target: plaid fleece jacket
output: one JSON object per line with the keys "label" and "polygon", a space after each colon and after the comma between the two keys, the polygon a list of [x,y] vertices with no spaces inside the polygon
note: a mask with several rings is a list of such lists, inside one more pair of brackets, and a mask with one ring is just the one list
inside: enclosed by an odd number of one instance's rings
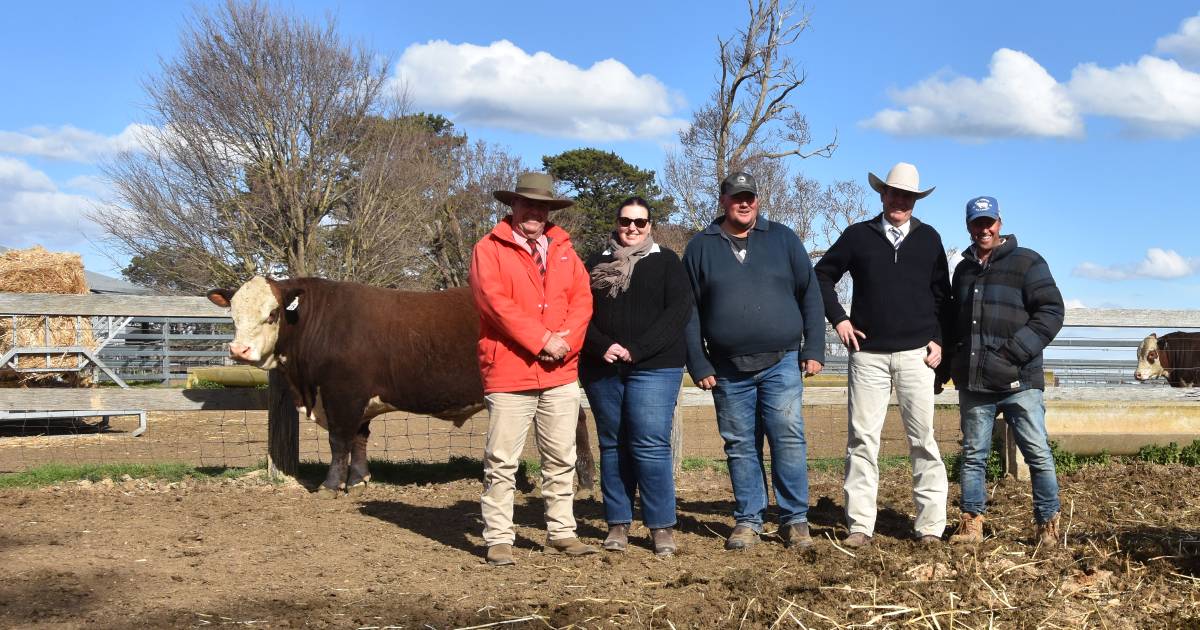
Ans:
{"label": "plaid fleece jacket", "polygon": [[952,376],[957,388],[977,392],[1008,393],[1030,389],[1044,389],[1043,350],[1062,328],[1065,311],[1063,300],[1045,260],[1032,249],[1018,247],[1015,236],[1007,235],[1003,244],[995,250],[986,266],[980,264],[973,248],[968,248],[954,272],[952,280],[952,305],[955,315],[947,336]]}

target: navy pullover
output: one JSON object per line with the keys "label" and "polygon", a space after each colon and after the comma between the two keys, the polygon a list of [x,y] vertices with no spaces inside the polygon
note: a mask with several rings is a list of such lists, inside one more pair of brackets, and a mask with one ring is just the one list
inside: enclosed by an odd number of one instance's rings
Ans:
{"label": "navy pullover", "polygon": [[697,312],[688,328],[688,370],[695,382],[716,373],[713,362],[740,355],[799,350],[799,361],[811,359],[824,363],[824,311],[819,286],[808,254],[798,236],[784,225],[770,221],[760,216],[748,236],[745,262],[738,262],[721,227],[724,217],[718,218],[688,243],[683,259],[695,298]]}

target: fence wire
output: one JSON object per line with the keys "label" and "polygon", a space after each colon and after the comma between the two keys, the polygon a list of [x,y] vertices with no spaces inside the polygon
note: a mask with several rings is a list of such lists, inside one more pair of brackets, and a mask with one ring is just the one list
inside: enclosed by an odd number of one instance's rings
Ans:
{"label": "fence wire", "polygon": [[[139,426],[137,416],[110,416],[106,425],[102,418],[8,420],[0,422],[0,473],[21,471],[47,464],[151,464],[177,462],[199,467],[249,467],[265,461],[267,448],[267,413],[263,411],[187,411],[183,412],[149,412],[147,432],[137,438],[130,435]],[[482,459],[488,423],[486,411],[479,413],[460,427],[432,417],[397,413],[386,414],[372,420],[368,454],[372,460],[435,463],[461,457]],[[805,406],[805,419],[809,458],[840,458],[846,454],[846,406]],[[711,406],[680,407],[679,419],[683,426],[683,457],[724,460],[723,445]],[[299,460],[310,462],[330,462],[327,432],[310,421],[300,419]],[[940,406],[935,415],[935,432],[943,452],[957,452],[959,436],[957,408]],[[889,409],[880,451],[885,455],[907,455],[908,444],[895,406]],[[536,439],[531,429],[522,457],[537,460]],[[589,414],[589,447],[598,458],[594,421]]]}

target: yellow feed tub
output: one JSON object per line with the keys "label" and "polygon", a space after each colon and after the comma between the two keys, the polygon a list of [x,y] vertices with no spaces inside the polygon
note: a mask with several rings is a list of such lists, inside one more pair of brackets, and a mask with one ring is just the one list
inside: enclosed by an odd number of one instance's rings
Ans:
{"label": "yellow feed tub", "polygon": [[268,385],[268,376],[266,371],[255,367],[247,366],[226,366],[224,367],[215,367],[193,368],[189,369],[186,385],[189,389],[197,387],[200,381],[207,381],[230,387],[256,387]]}

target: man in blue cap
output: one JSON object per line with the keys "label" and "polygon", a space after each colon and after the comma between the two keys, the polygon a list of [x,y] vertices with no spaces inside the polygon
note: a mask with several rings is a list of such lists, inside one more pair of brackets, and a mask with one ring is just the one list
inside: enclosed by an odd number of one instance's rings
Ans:
{"label": "man in blue cap", "polygon": [[966,206],[966,225],[972,241],[953,273],[951,299],[956,313],[946,332],[946,349],[950,357],[948,374],[939,371],[939,384],[951,376],[959,393],[962,439],[960,484],[962,489],[960,525],[951,543],[981,543],[986,506],[985,472],[996,415],[1003,414],[1030,469],[1038,544],[1055,547],[1060,543],[1058,486],[1045,424],[1043,350],[1062,328],[1065,310],[1063,300],[1045,260],[1032,249],[1019,247],[1014,235],[1001,235],[1002,224],[997,199],[985,196],[971,199]]}

